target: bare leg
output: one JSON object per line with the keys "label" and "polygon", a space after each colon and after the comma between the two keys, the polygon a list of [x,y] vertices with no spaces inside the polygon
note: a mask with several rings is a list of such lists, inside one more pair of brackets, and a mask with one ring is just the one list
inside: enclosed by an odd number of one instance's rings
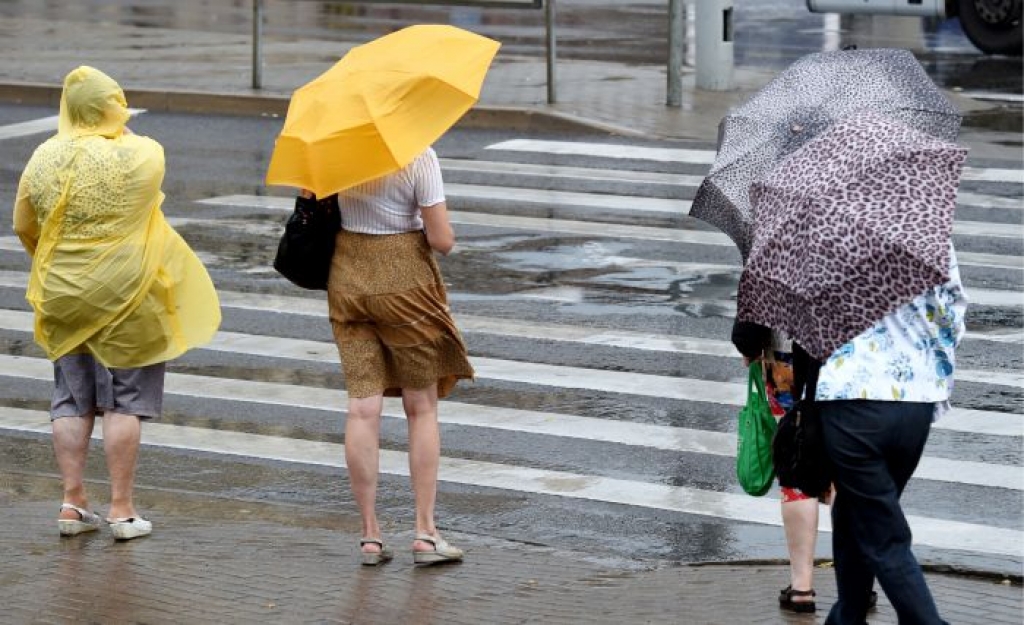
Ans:
{"label": "bare leg", "polygon": [[103,416],[103,431],[104,447],[111,486],[111,502],[108,518],[114,519],[137,517],[133,501],[134,482],[141,436],[141,424],[138,416],[109,412]]}
{"label": "bare leg", "polygon": [[[364,537],[380,539],[381,535],[375,511],[375,501],[379,470],[379,438],[381,414],[383,405],[383,395],[377,395],[364,398],[349,398],[345,432],[345,456],[352,490],[362,518],[362,533]],[[363,546],[364,552],[375,552],[381,550],[377,544],[368,544]]]}
{"label": "bare leg", "polygon": [[[62,478],[63,488],[63,503],[68,503],[88,510],[88,500],[84,487],[84,471],[89,447],[89,443],[95,421],[94,415],[90,414],[82,417],[62,417],[52,421],[53,445],[56,460]],[[80,518],[74,510],[61,510],[60,518],[72,520]]]}
{"label": "bare leg", "polygon": [[[791,579],[792,588],[796,590],[810,590],[813,586],[813,568],[817,534],[819,502],[817,498],[812,498],[781,503],[782,516],[790,559]],[[802,597],[795,597],[793,601],[800,601]]]}
{"label": "bare leg", "polygon": [[[436,534],[434,515],[438,471],[440,458],[440,438],[437,414],[438,399],[436,385],[422,389],[403,389],[403,407],[407,417],[409,436],[409,465],[416,510],[415,530],[417,534]],[[413,548],[424,550],[434,549],[432,545],[417,540]]]}

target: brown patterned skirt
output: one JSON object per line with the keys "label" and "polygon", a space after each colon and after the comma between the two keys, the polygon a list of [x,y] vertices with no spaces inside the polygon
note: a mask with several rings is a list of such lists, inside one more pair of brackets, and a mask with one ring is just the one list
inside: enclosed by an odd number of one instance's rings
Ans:
{"label": "brown patterned skirt", "polygon": [[448,395],[459,379],[472,379],[474,374],[462,339],[449,312],[446,293],[439,268],[422,231],[389,235],[359,234],[342,230],[338,235],[328,283],[328,301],[333,334],[339,350],[349,396],[358,398],[376,395],[400,396],[402,388],[420,389],[436,384],[439,398]]}

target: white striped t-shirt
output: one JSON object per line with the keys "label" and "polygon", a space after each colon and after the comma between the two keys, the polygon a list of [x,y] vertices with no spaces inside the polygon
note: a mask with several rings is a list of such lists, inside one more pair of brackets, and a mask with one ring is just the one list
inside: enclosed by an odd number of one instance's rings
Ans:
{"label": "white striped t-shirt", "polygon": [[437,156],[432,148],[428,148],[410,164],[398,171],[339,192],[338,196],[343,230],[368,234],[396,234],[423,229],[420,207],[432,206],[445,201],[441,171]]}

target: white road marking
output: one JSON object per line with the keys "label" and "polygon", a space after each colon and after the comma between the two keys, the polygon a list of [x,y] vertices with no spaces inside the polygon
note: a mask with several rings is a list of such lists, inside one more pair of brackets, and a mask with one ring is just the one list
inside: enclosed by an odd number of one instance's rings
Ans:
{"label": "white road marking", "polygon": [[[726,343],[681,336],[649,335],[625,331],[588,330],[574,326],[551,325],[523,323],[516,326],[514,321],[460,314],[458,318],[461,326],[464,322],[468,330],[487,327],[490,333],[499,333],[501,327],[518,328],[509,332],[524,332],[525,336],[558,340],[557,336],[594,337],[572,339],[577,342],[612,345],[658,351],[674,351],[712,355],[726,355],[723,348],[708,345]],[[317,316],[327,316],[326,300],[309,297],[299,297],[219,291],[222,305],[228,307]],[[1024,344],[1024,330],[1006,330],[989,332],[967,332],[965,340]],[[550,289],[539,289],[545,293],[534,294],[539,298],[571,302],[581,302],[585,297],[583,290],[577,287],[559,287],[554,290],[565,294],[561,296],[549,293]],[[28,274],[21,272],[0,270],[0,287],[25,288]],[[708,301],[704,304],[731,310],[735,310],[735,303],[727,301]],[[1016,376],[1009,378],[997,375],[984,380],[1017,380]],[[524,292],[519,297],[530,298],[533,292]],[[459,293],[452,293],[450,297],[459,298]],[[501,299],[507,299],[509,295],[501,295]],[[979,373],[983,378],[989,374]],[[0,250],[3,243],[0,239]]]}
{"label": "white road marking", "polygon": [[[723,232],[708,230],[689,230],[682,228],[664,228],[615,224],[482,213],[451,211],[451,222],[501,228],[528,229],[543,232],[563,232],[584,235],[670,241],[728,247],[736,246]],[[294,199],[272,196],[230,195],[198,200],[199,204],[260,208],[270,210],[291,211],[294,206]],[[1017,231],[1024,237],[1024,228],[1017,224],[992,224],[985,222],[954,222],[954,233],[976,236],[991,236],[999,238],[1013,238]],[[958,252],[958,257],[962,265],[996,268],[1024,269],[1024,257],[1013,255],[1002,255],[982,253]],[[501,191],[494,196],[510,200],[517,199],[516,190],[512,188],[493,188]],[[632,196],[602,196],[594,194],[572,194],[606,198],[600,202],[607,204],[609,198],[628,198]]]}
{"label": "white road marking", "polygon": [[654,198],[638,196],[548,190],[513,187],[459,184],[445,184],[445,191],[450,203],[454,198],[463,201],[500,201],[515,202],[518,206],[539,205],[551,208],[564,207],[579,207],[596,210],[600,209],[626,213],[647,212],[686,217],[692,204],[691,200]]}
{"label": "white road marking", "polygon": [[965,167],[961,177],[962,180],[989,182],[1006,182],[1011,183],[1024,184],[1024,170],[1018,169],[982,168]]}
{"label": "white road marking", "polygon": [[[520,152],[633,159],[661,162],[684,163],[700,165],[709,165],[713,163],[716,154],[715,150],[658,148],[615,144],[584,142],[520,139],[516,139],[488,145],[485,149]],[[962,178],[964,180],[995,182],[1008,182],[1024,184],[1024,171],[1016,169],[965,167]]]}
{"label": "white road marking", "polygon": [[604,143],[559,141],[523,139],[515,139],[489,145],[485,149],[496,150],[580,156],[589,156],[622,159],[634,159],[650,161],[712,165],[716,152],[712,150],[694,149],[665,148]]}
{"label": "white road marking", "polygon": [[[644,482],[446,457],[442,457],[438,477],[443,482],[631,506],[776,526],[781,525],[777,499]],[[150,423],[143,427],[143,443],[148,446],[272,460],[287,463],[344,468],[344,446],[339,444],[201,428]],[[908,515],[916,544],[938,548],[1017,557],[1024,542],[1024,532],[977,524]],[[51,428],[45,413],[3,407],[0,411],[0,429],[46,434]],[[380,471],[387,475],[408,476],[408,456],[401,451],[380,450]],[[819,531],[831,531],[828,515],[820,515]]]}
{"label": "white road marking", "polygon": [[966,206],[992,208],[1015,209],[1019,210],[1024,208],[1024,198],[998,196],[968,192],[960,190],[957,195],[957,205]]}
{"label": "white road marking", "polygon": [[[699,379],[552,365],[476,357],[471,357],[478,378],[517,382],[526,384],[639,395],[651,397],[742,406],[745,400],[745,385],[737,383],[708,381]],[[204,349],[240,354],[338,364],[338,355],[335,346],[331,343],[236,333],[220,332]],[[960,428],[969,426],[973,432],[981,434],[1024,436],[1024,415],[1004,412],[974,411],[955,407],[939,424],[958,423]],[[0,328],[24,332],[32,332],[32,314],[19,311],[0,311]],[[1004,381],[1019,385],[1019,376]],[[993,376],[986,382],[995,385],[999,377]],[[221,300],[225,306],[231,306],[227,301]],[[970,413],[966,418],[962,412]]]}
{"label": "white road marking", "polygon": [[992,101],[1014,103],[1024,103],[1024,95],[1016,93],[1009,93],[973,91],[960,91],[959,95],[978,100]]}
{"label": "white road marking", "polygon": [[[15,138],[57,131],[59,116],[49,116],[28,121],[9,124],[0,127],[0,140]],[[135,116],[145,112],[145,109],[129,109],[130,115]]]}
{"label": "white road marking", "polygon": [[584,181],[609,181],[638,184],[656,184],[684,188],[694,188],[700,185],[704,176],[660,172],[638,171],[622,169],[608,169],[544,165],[514,162],[442,158],[440,161],[443,172],[455,171],[469,173],[527,176]]}
{"label": "white road marking", "polygon": [[455,224],[484,226],[497,228],[531,230],[546,233],[565,233],[589,236],[677,242],[681,243],[735,248],[735,243],[723,233],[715,231],[697,230],[687,230],[680,228],[665,228],[557,219],[456,211],[449,211],[450,220]]}

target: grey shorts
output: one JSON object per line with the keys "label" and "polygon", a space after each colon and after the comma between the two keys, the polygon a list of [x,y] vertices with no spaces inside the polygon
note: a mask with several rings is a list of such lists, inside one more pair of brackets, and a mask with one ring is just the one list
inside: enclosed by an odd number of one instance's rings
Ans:
{"label": "grey shorts", "polygon": [[108,369],[99,363],[90,354],[72,354],[61,357],[54,364],[55,389],[51,405],[51,420],[64,417],[76,417],[103,413],[109,411],[148,419],[157,418],[161,415],[166,363],[159,363],[140,368],[118,369]]}

